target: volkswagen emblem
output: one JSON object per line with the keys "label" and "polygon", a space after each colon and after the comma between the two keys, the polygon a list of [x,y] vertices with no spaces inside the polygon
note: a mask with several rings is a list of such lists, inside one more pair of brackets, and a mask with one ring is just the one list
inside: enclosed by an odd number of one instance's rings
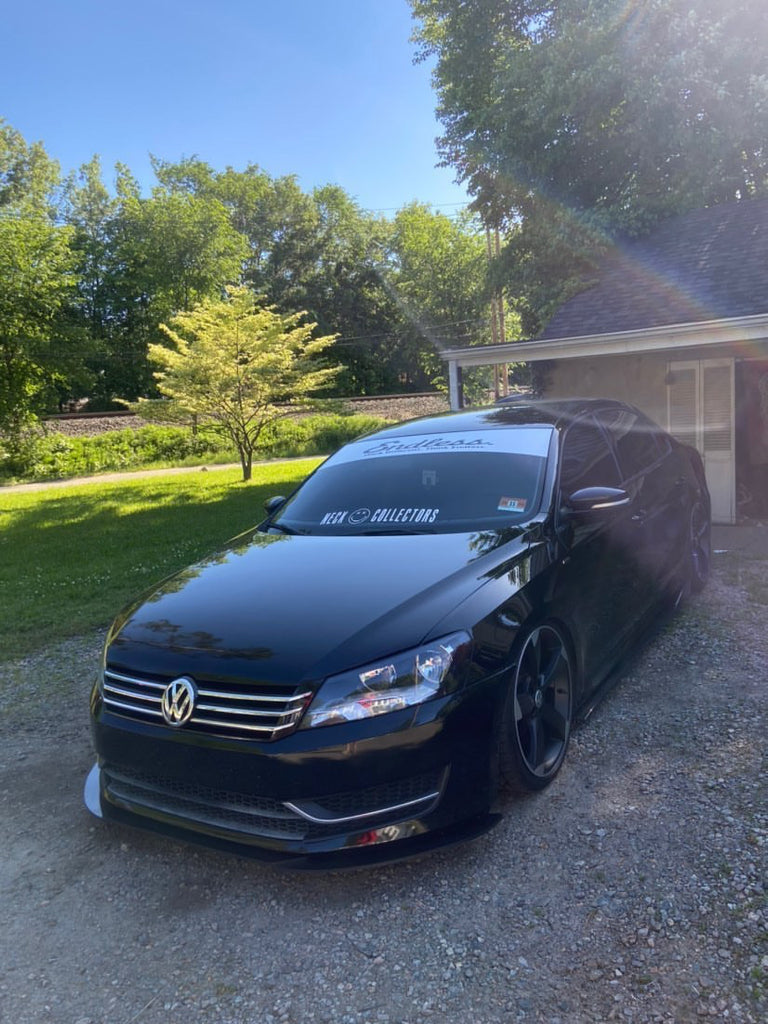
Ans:
{"label": "volkswagen emblem", "polygon": [[189,677],[181,677],[171,682],[164,690],[161,701],[161,709],[165,722],[174,727],[179,727],[187,723],[190,719],[194,710],[197,694],[194,682]]}

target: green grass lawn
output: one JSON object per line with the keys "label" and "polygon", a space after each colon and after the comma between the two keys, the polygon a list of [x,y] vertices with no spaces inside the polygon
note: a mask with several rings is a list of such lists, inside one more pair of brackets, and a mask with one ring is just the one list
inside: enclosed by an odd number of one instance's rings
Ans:
{"label": "green grass lawn", "polygon": [[108,624],[120,608],[145,587],[192,562],[263,519],[263,501],[274,494],[288,494],[321,460],[316,458],[255,468],[252,482],[242,484],[239,469],[90,484],[30,493],[4,493],[0,488],[0,661],[30,653],[50,642]]}

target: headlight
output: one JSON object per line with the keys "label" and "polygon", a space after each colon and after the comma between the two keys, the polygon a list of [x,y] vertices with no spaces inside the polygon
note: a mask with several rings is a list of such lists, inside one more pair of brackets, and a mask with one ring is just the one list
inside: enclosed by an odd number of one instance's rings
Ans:
{"label": "headlight", "polygon": [[301,729],[364,719],[406,708],[452,691],[458,686],[457,668],[468,648],[470,637],[466,632],[458,632],[420,647],[360,668],[328,678],[317,693],[302,721]]}

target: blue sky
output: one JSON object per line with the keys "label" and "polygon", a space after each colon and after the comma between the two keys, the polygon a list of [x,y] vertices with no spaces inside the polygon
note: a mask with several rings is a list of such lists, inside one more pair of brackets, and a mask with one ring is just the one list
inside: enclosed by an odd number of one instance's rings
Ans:
{"label": "blue sky", "polygon": [[194,154],[219,169],[256,163],[271,175],[296,174],[304,190],[330,182],[343,186],[364,208],[389,211],[417,198],[451,213],[468,199],[450,169],[438,169],[434,138],[439,132],[428,66],[413,64],[410,9],[405,0],[138,0],[126,4],[108,0],[25,0],[5,7],[3,18],[4,58],[0,67],[0,114],[30,142],[40,140],[67,172],[99,153],[109,182],[115,161],[125,162],[147,189],[152,183],[149,153],[170,161]]}

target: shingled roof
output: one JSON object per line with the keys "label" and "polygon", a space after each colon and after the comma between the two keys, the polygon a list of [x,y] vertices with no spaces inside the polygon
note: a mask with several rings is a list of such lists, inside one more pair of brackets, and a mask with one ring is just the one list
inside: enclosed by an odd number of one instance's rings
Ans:
{"label": "shingled roof", "polygon": [[597,274],[599,283],[564,302],[539,337],[543,340],[606,334],[675,324],[768,314],[768,199],[756,199],[713,206],[665,221],[651,236],[613,249],[603,260]]}

